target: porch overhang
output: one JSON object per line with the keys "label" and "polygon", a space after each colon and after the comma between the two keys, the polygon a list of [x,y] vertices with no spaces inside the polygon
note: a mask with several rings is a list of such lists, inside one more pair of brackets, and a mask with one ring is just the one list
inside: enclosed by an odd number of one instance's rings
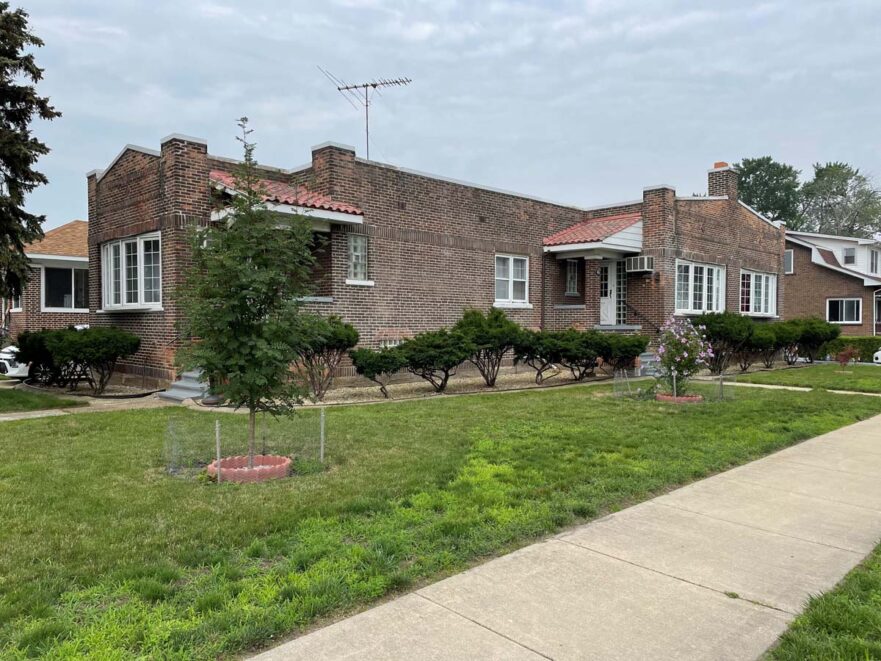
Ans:
{"label": "porch overhang", "polygon": [[632,213],[584,221],[545,238],[543,249],[545,253],[552,254],[558,259],[582,258],[587,259],[619,259],[624,255],[641,253],[643,241],[643,222],[640,213]]}

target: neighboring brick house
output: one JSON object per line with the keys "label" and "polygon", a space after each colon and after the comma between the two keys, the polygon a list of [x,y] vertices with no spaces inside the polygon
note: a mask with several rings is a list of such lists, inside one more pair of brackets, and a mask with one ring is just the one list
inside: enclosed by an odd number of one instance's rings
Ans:
{"label": "neighboring brick house", "polygon": [[817,316],[842,326],[842,334],[846,336],[881,335],[881,242],[871,239],[827,235],[814,233],[787,231],[785,265],[787,316]]}
{"label": "neighboring brick house", "polygon": [[25,253],[31,263],[32,272],[20,295],[1,303],[12,339],[24,331],[64,328],[89,323],[88,222],[76,220],[46,232],[43,239],[25,246]]}
{"label": "neighboring brick house", "polygon": [[[501,308],[523,326],[533,328],[600,327],[627,332],[654,332],[674,309],[678,268],[684,314],[723,307],[739,309],[741,268],[767,279],[769,302],[760,314],[777,315],[776,276],[782,271],[783,231],[736,200],[736,173],[728,167],[710,172],[710,198],[677,198],[672,187],[651,188],[636,202],[587,210],[417,172],[359,158],[351,147],[327,143],[313,148],[311,163],[291,170],[261,167],[267,206],[278,213],[302,213],[312,219],[314,230],[326,239],[318,257],[314,294],[306,303],[311,310],[339,315],[359,328],[362,346],[387,346],[421,331],[452,325],[467,307]],[[205,141],[175,134],[163,140],[159,152],[128,145],[106,170],[88,174],[89,192],[92,324],[126,327],[143,338],[141,351],[121,366],[125,372],[163,381],[173,378],[179,310],[174,297],[187,261],[186,227],[222,218],[236,187],[232,173],[238,162],[208,154]],[[626,273],[624,256],[654,256],[654,272]],[[609,323],[609,291],[615,302],[615,318]],[[703,294],[705,278],[719,282]],[[618,272],[627,289],[615,287]]]}

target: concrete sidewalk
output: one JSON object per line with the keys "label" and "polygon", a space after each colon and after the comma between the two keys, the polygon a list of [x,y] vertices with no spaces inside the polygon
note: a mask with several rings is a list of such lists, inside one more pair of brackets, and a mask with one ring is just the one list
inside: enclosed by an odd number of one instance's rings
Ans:
{"label": "concrete sidewalk", "polygon": [[880,416],[805,442],[752,463],[699,482],[525,548],[284,644],[257,657],[262,661],[297,659],[710,659],[755,659],[771,646],[805,604],[807,597],[830,589],[870,552],[881,536],[881,424]]}

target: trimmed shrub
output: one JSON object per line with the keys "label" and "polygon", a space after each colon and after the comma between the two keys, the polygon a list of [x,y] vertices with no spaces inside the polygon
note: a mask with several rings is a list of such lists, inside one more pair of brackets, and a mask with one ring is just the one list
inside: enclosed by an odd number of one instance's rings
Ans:
{"label": "trimmed shrub", "polygon": [[[779,343],[777,328],[778,324],[757,324],[755,328],[749,344],[754,359],[760,359],[765,367],[769,368],[773,367],[774,359],[782,347]],[[742,362],[741,367],[744,371],[749,368],[749,364],[745,369]]]}
{"label": "trimmed shrub", "polygon": [[551,333],[538,331],[523,330],[514,346],[515,364],[523,363],[531,367],[536,371],[535,382],[540,385],[546,378],[547,372],[555,368],[556,364],[561,363],[562,358],[561,345],[557,336]]}
{"label": "trimmed shrub", "polygon": [[817,354],[823,356],[828,355],[833,356],[837,356],[840,352],[849,347],[856,349],[857,353],[857,359],[862,362],[871,363],[875,352],[881,350],[881,337],[851,337],[839,336],[839,337],[826,343]]}
{"label": "trimmed shrub", "polygon": [[389,397],[387,386],[392,376],[397,372],[406,367],[406,359],[402,351],[396,347],[377,350],[365,348],[353,350],[349,354],[357,373],[379,385],[381,392],[385,398]]}
{"label": "trimmed shrub", "polygon": [[488,387],[494,386],[497,378],[501,362],[505,355],[512,350],[522,330],[520,326],[509,318],[502,310],[495,308],[485,315],[482,311],[471,309],[465,311],[462,317],[452,329],[463,335],[474,347],[474,353],[468,358],[477,368]]}
{"label": "trimmed shrub", "polygon": [[350,324],[344,322],[337,316],[323,317],[316,315],[303,315],[298,321],[297,325],[300,343],[296,351],[295,366],[300,369],[306,380],[314,401],[322,401],[333,380],[333,375],[346,353],[356,345],[359,339],[358,331]]}
{"label": "trimmed shrub", "polygon": [[799,354],[805,356],[811,364],[820,354],[821,347],[837,338],[841,332],[840,327],[815,317],[799,320],[800,333],[798,344]]}
{"label": "trimmed shrub", "polygon": [[713,374],[720,374],[725,371],[731,362],[749,341],[754,329],[754,323],[752,319],[733,312],[726,311],[721,313],[710,313],[699,316],[692,320],[693,325],[701,331],[712,347],[714,355],[708,361],[707,366]]}
{"label": "trimmed shrub", "polygon": [[446,389],[450,377],[454,375],[457,367],[474,353],[474,348],[470,341],[459,332],[444,329],[421,333],[403,343],[399,348],[404,357],[407,370],[429,382],[439,394]]}
{"label": "trimmed shrub", "polygon": [[141,344],[139,337],[121,329],[100,327],[81,330],[69,329],[22,334],[24,349],[21,359],[30,363],[34,378],[45,384],[74,388],[81,379],[87,381],[96,395],[102,394],[114,373],[118,360],[136,352]]}
{"label": "trimmed shrub", "polygon": [[794,365],[797,361],[799,354],[799,340],[801,336],[801,320],[797,319],[793,319],[773,324],[777,346],[782,350],[785,362],[789,365]]}
{"label": "trimmed shrub", "polygon": [[572,329],[554,333],[559,344],[560,363],[570,371],[574,380],[579,381],[595,374],[602,342],[604,342],[604,338],[598,331],[581,331]]}
{"label": "trimmed shrub", "polygon": [[613,372],[619,370],[633,367],[637,358],[646,351],[649,343],[649,338],[641,335],[626,335],[609,333],[602,334],[598,344],[598,353],[603,362],[604,366],[608,366]]}

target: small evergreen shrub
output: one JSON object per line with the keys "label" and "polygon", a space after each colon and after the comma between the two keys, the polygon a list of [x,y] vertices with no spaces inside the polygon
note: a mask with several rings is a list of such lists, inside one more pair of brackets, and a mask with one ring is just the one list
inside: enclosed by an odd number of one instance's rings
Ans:
{"label": "small evergreen shrub", "polygon": [[799,320],[800,333],[798,341],[799,354],[807,358],[808,362],[813,363],[815,359],[821,355],[820,351],[823,346],[839,337],[842,328],[816,317],[812,317]]}
{"label": "small evergreen shrub", "polygon": [[404,357],[407,370],[429,382],[439,394],[446,389],[450,377],[454,375],[457,367],[474,354],[474,347],[468,339],[459,332],[442,329],[435,331],[423,332],[404,342],[399,348]]}
{"label": "small evergreen shrub", "polygon": [[357,373],[379,385],[381,392],[385,398],[389,397],[387,386],[392,376],[397,372],[406,367],[406,359],[404,354],[398,347],[376,350],[365,348],[357,349],[350,352],[350,356]]}
{"label": "small evergreen shrub", "polygon": [[464,312],[463,316],[452,329],[463,335],[474,346],[474,353],[468,358],[477,368],[488,387],[494,386],[497,378],[501,362],[506,354],[513,349],[522,331],[521,327],[513,321],[500,309],[494,308],[486,314],[479,310],[471,309]]}
{"label": "small evergreen shrub", "polygon": [[702,329],[702,333],[711,346],[713,355],[709,360],[707,366],[713,374],[720,374],[725,371],[731,362],[748,343],[753,332],[755,324],[752,319],[730,311],[719,313],[709,313],[696,317],[693,321],[694,326]]}
{"label": "small evergreen shrub", "polygon": [[299,337],[294,364],[306,379],[312,398],[316,401],[322,401],[331,385],[334,374],[342,359],[357,343],[359,339],[358,331],[352,325],[345,322],[337,316],[324,317],[317,315],[302,315],[298,320],[297,327]]}
{"label": "small evergreen shrub", "polygon": [[535,383],[540,384],[547,378],[547,373],[555,368],[562,360],[562,348],[557,335],[541,331],[523,330],[517,340],[514,347],[514,360],[515,364],[523,363],[536,370]]}
{"label": "small evergreen shrub", "polygon": [[608,366],[613,371],[632,368],[637,358],[646,351],[649,343],[649,338],[639,335],[628,335],[610,333],[602,334],[598,341],[598,353],[603,362],[604,366]]}

